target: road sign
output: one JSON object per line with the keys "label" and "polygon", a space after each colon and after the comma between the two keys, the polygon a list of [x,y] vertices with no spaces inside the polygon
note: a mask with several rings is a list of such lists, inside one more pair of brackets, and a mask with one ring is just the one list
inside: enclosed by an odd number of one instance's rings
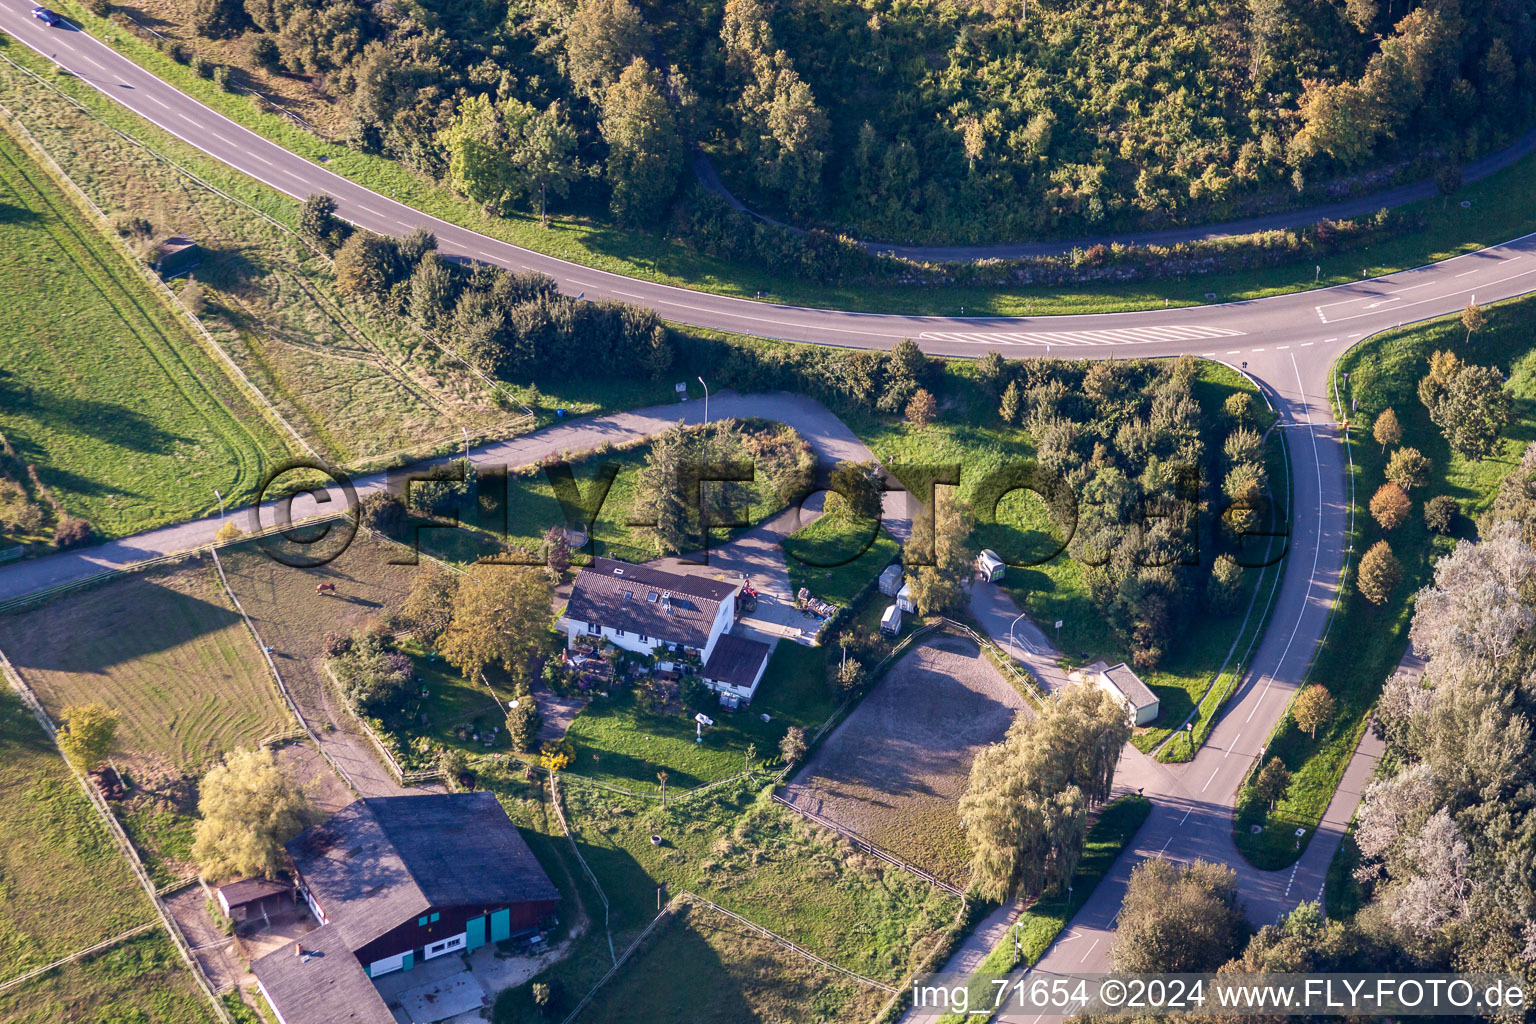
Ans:
{"label": "road sign", "polygon": [[1057,630],[1061,629],[1064,623],[1064,620],[1056,620],[1054,625]]}

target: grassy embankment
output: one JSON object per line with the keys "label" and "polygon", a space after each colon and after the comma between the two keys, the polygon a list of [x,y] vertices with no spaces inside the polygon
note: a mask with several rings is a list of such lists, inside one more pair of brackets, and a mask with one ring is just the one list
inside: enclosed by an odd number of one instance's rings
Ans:
{"label": "grassy embankment", "polygon": [[219,506],[214,490],[237,502],[253,494],[266,467],[284,456],[284,445],[172,312],[18,144],[0,131],[0,298],[6,311],[8,343],[0,348],[0,427],[23,463],[35,465],[40,479],[68,513],[88,519],[102,535],[118,536],[207,513]]}
{"label": "grassy embankment", "polygon": [[[1309,679],[1327,686],[1339,704],[1336,716],[1311,739],[1288,716],[1277,726],[1267,748],[1294,773],[1291,788],[1272,814],[1266,814],[1249,787],[1241,793],[1233,838],[1255,866],[1273,869],[1293,864],[1309,841],[1355,749],[1385,679],[1392,673],[1406,646],[1414,592],[1431,581],[1433,560],[1449,550],[1456,539],[1476,536],[1473,518],[1488,508],[1502,479],[1516,466],[1526,446],[1536,435],[1536,300],[1522,298],[1489,309],[1490,325],[1467,342],[1458,316],[1379,335],[1350,350],[1335,364],[1335,379],[1345,407],[1335,414],[1349,419],[1354,501],[1351,568],[1339,592],[1327,638],[1313,664]],[[1470,362],[1496,365],[1508,375],[1508,387],[1515,396],[1515,417],[1496,456],[1470,461],[1453,453],[1416,395],[1432,352],[1448,348]],[[1371,517],[1366,505],[1383,481],[1388,456],[1369,434],[1376,415],[1392,407],[1403,428],[1403,445],[1417,448],[1431,460],[1430,483],[1413,491],[1414,510],[1407,524],[1386,532]],[[1402,564],[1404,579],[1385,606],[1373,606],[1356,593],[1354,571],[1361,554],[1379,540],[1386,540]],[[1442,493],[1455,498],[1463,513],[1452,536],[1436,536],[1425,527],[1421,512],[1427,500]],[[1307,831],[1298,844],[1294,832],[1298,827]],[[1252,824],[1262,824],[1261,833],[1249,833]]]}
{"label": "grassy embankment", "polygon": [[1528,158],[1492,177],[1459,189],[1456,203],[1440,197],[1419,203],[1427,226],[1385,244],[1324,258],[1313,277],[1314,261],[1236,273],[1200,276],[1179,280],[1037,288],[927,288],[910,286],[824,285],[791,278],[776,278],[751,263],[733,263],[701,255],[649,232],[623,230],[592,219],[555,216],[545,228],[531,212],[497,217],[398,163],[323,140],[277,113],[258,110],[249,97],[225,92],[124,29],[90,14],[77,0],[65,0],[64,9],[92,32],[167,82],[280,145],[358,183],[435,216],[524,247],[625,276],[741,297],[763,296],[779,302],[859,310],[923,314],[1020,315],[1105,312],[1202,303],[1210,292],[1229,302],[1358,281],[1362,266],[1379,275],[1406,269],[1513,238],[1536,229],[1536,217],[1522,198],[1536,188],[1536,160]]}

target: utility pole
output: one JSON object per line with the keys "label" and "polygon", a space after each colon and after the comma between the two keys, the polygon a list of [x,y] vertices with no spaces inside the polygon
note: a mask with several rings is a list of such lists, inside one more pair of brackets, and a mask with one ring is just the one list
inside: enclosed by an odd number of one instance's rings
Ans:
{"label": "utility pole", "polygon": [[666,785],[668,777],[668,773],[664,770],[657,772],[657,777],[659,781],[661,789],[661,795],[664,812],[667,808],[666,791]]}

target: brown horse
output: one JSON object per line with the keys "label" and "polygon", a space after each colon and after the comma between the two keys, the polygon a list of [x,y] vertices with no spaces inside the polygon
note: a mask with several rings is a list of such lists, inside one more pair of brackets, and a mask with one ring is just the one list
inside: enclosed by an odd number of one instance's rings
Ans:
{"label": "brown horse", "polygon": [[316,590],[316,596],[328,594],[334,596],[338,593],[334,583],[325,582],[317,585]]}

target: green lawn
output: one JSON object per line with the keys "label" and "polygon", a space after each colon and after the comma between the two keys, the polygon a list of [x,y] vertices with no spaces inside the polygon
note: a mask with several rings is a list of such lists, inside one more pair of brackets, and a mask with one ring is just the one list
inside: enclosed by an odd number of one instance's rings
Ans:
{"label": "green lawn", "polygon": [[[157,930],[130,938],[95,955],[55,969],[16,988],[0,992],[0,1018],[11,1024],[55,1024],[65,1021],[87,1021],[120,1024],[215,1024],[217,1018],[166,935]],[[258,1018],[242,1005],[234,1020],[257,1024]]]}
{"label": "green lawn", "polygon": [[218,507],[217,489],[232,504],[252,495],[265,468],[285,455],[285,447],[161,300],[12,139],[0,133],[0,277],[8,340],[0,349],[0,430],[70,513],[89,519],[101,534],[118,536],[211,512]]}
{"label": "green lawn", "polygon": [[768,792],[749,784],[729,784],[702,796],[672,802],[665,812],[656,801],[638,801],[566,779],[561,788],[580,847],[611,901],[615,932],[632,935],[656,913],[656,886],[691,890],[851,970],[893,984],[949,927],[959,908],[959,899],[883,862],[851,852],[840,841],[769,799]]}
{"label": "green lawn", "polygon": [[644,946],[601,991],[579,1019],[584,1024],[737,1024],[742,1021],[773,1021],[779,1024],[834,1024],[871,1019],[890,996],[881,989],[860,984],[757,935],[718,912],[701,905],[683,905],[647,939]]}
{"label": "green lawn", "polygon": [[725,294],[817,306],[892,313],[998,315],[1104,312],[1201,303],[1208,292],[1230,302],[1358,280],[1363,266],[1376,274],[1402,270],[1536,230],[1536,215],[1523,200],[1536,188],[1536,160],[1529,158],[1487,180],[1462,188],[1455,202],[1439,197],[1420,204],[1428,226],[1387,244],[1326,258],[1313,276],[1313,261],[1253,271],[1162,281],[1030,289],[939,288],[893,285],[825,285],[771,276],[754,264],[729,262],[700,255],[649,232],[627,231],[588,220],[556,216],[543,228],[531,213],[498,218],[399,164],[319,139],[276,113],[259,113],[247,97],[226,93],[136,37],[91,14],[76,0],[66,0],[64,9],[92,33],[108,41],[144,67],[252,130],[367,187],[440,217],[512,243],[627,276]]}
{"label": "green lawn", "polygon": [[[1086,837],[1082,857],[1073,875],[1069,893],[1057,893],[1041,897],[1022,913],[1003,939],[972,972],[980,978],[971,987],[970,998],[975,1006],[984,1006],[994,999],[996,990],[987,978],[1007,975],[1020,965],[1032,965],[1036,963],[1072,917],[1088,900],[1104,876],[1150,814],[1151,802],[1142,797],[1132,795],[1119,798],[1105,805]],[[936,1024],[957,1024],[969,1018],[953,1013],[940,1018]]]}
{"label": "green lawn", "polygon": [[[0,981],[62,957],[153,919],[153,911],[118,849],[40,726],[7,686],[0,693],[0,792],[0,962],[5,964]],[[0,1018],[13,1019],[1,1011]]]}
{"label": "green lawn", "polygon": [[819,517],[787,538],[784,547],[792,591],[805,587],[815,596],[845,609],[850,608],[862,593],[899,554],[899,545],[883,529],[871,533],[871,525],[844,513],[829,513]]}
{"label": "green lawn", "polygon": [[[1519,299],[1490,308],[1491,324],[1468,344],[1457,316],[1374,337],[1343,355],[1334,369],[1345,402],[1357,402],[1355,411],[1339,410],[1350,419],[1355,505],[1351,571],[1362,553],[1378,540],[1386,539],[1403,565],[1404,579],[1388,604],[1377,608],[1356,595],[1353,570],[1342,585],[1327,637],[1312,666],[1310,679],[1326,685],[1339,703],[1338,714],[1314,739],[1299,731],[1288,716],[1277,727],[1268,746],[1271,753],[1282,758],[1294,777],[1290,792],[1269,816],[1247,788],[1241,795],[1233,835],[1239,847],[1256,866],[1275,869],[1294,863],[1310,839],[1353,753],[1383,683],[1396,666],[1406,645],[1412,595],[1431,580],[1434,559],[1449,551],[1456,538],[1432,535],[1422,523],[1424,501],[1441,493],[1454,497],[1464,513],[1455,536],[1475,536],[1471,518],[1490,506],[1500,481],[1516,466],[1526,445],[1536,437],[1536,299]],[[1486,460],[1466,460],[1453,454],[1417,397],[1417,385],[1434,350],[1450,348],[1469,361],[1496,365],[1507,372],[1515,401],[1515,419],[1498,454]],[[1367,502],[1382,483],[1386,457],[1368,434],[1374,417],[1389,406],[1399,416],[1406,445],[1416,447],[1432,461],[1430,484],[1413,492],[1414,510],[1408,522],[1389,534],[1368,514]],[[1265,826],[1258,835],[1248,832],[1253,823]],[[1307,830],[1298,845],[1294,829]],[[1346,389],[1341,374],[1350,374]]]}
{"label": "green lawn", "polygon": [[[567,735],[575,749],[575,759],[569,772],[638,792],[659,795],[658,770],[669,771],[668,792],[679,792],[744,771],[747,745],[756,745],[755,765],[777,756],[780,739],[791,725],[813,729],[830,715],[837,705],[825,681],[826,650],[782,640],[777,647],[751,706],[738,711],[710,710],[716,724],[705,729],[701,743],[691,714],[654,714],[640,708],[629,691],[595,699],[572,723]],[[762,722],[761,714],[769,714],[770,722]]]}

